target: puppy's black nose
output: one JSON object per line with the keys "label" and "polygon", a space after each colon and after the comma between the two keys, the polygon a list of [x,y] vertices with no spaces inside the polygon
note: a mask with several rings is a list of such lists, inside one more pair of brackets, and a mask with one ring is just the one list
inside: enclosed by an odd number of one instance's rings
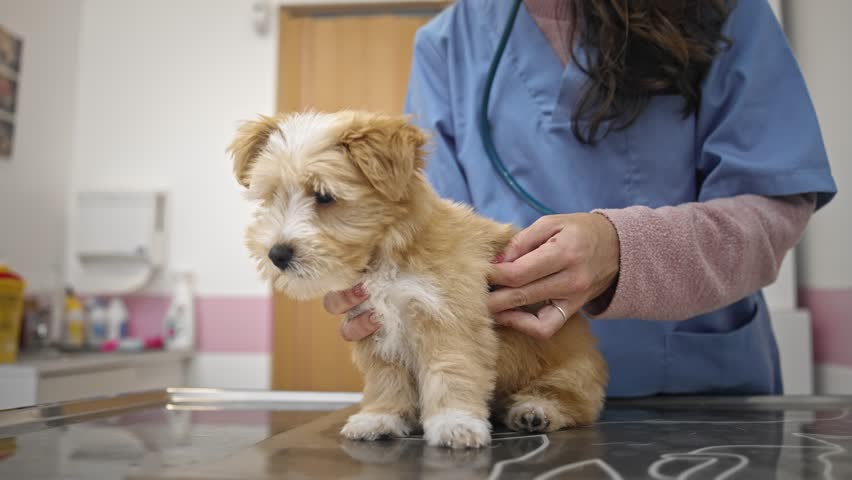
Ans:
{"label": "puppy's black nose", "polygon": [[293,257],[294,252],[290,246],[282,244],[277,244],[270,249],[268,256],[269,258],[275,266],[282,270],[287,269]]}

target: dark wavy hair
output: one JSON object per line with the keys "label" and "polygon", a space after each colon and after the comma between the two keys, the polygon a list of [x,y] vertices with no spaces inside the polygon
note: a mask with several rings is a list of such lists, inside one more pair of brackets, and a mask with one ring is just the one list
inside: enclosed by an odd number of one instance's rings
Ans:
{"label": "dark wavy hair", "polygon": [[611,131],[623,130],[633,124],[655,95],[680,95],[684,101],[682,112],[685,118],[698,110],[701,94],[700,85],[717,53],[731,42],[720,33],[731,7],[727,0],[571,0],[572,18],[579,19],[576,39],[585,51],[595,52],[586,59],[571,59],[588,77],[572,116],[574,136],[583,144],[593,144]]}

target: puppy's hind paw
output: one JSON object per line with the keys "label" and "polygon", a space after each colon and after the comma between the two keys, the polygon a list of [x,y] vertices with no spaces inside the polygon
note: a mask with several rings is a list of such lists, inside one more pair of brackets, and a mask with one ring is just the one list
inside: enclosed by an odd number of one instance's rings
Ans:
{"label": "puppy's hind paw", "polygon": [[487,420],[475,416],[467,411],[451,409],[447,409],[426,419],[423,423],[424,437],[428,445],[455,449],[470,448],[479,448],[489,445],[491,441],[490,432],[490,425]]}
{"label": "puppy's hind paw", "polygon": [[534,433],[555,431],[564,427],[569,424],[569,420],[563,417],[551,402],[544,400],[530,400],[517,404],[511,408],[506,416],[504,423],[510,428],[516,431]]}
{"label": "puppy's hind paw", "polygon": [[399,415],[395,414],[373,413],[359,413],[350,417],[345,426],[341,429],[341,434],[345,437],[352,440],[359,440],[372,441],[388,437],[402,437],[406,436],[410,433],[411,428],[405,420]]}

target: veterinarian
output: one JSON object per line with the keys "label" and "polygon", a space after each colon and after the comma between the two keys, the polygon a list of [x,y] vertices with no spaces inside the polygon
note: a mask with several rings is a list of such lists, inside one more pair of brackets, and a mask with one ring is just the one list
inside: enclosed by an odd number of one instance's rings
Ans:
{"label": "veterinarian", "polygon": [[[766,0],[659,2],[525,0],[512,21],[513,1],[461,0],[417,32],[406,108],[420,125],[434,132],[434,147],[426,170],[430,181],[443,197],[466,203],[490,218],[524,227],[497,262],[493,283],[504,287],[491,293],[489,306],[497,322],[539,338],[548,338],[577,310],[588,317],[610,369],[609,396],[630,397],[663,394],[777,394],[782,392],[778,352],[761,288],[773,283],[785,254],[797,243],[813,213],[830,201],[836,191],[816,117],[805,83],[784,35]],[[513,188],[487,153],[478,117],[490,66],[508,24],[512,29],[494,76],[486,113],[494,148],[521,192]],[[358,287],[326,297],[326,309],[342,314],[370,294]],[[340,327],[345,340],[360,340],[378,329],[364,313]],[[516,310],[518,306],[552,300],[535,315]]]}

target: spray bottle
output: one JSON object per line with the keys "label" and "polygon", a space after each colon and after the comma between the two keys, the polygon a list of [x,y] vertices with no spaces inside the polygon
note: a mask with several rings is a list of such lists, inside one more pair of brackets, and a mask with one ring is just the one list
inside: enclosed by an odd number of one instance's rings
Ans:
{"label": "spray bottle", "polygon": [[164,321],[164,331],[163,338],[166,349],[171,350],[193,350],[195,343],[195,315],[193,291],[193,281],[192,274],[188,272],[180,272],[175,275],[175,287],[172,299]]}

